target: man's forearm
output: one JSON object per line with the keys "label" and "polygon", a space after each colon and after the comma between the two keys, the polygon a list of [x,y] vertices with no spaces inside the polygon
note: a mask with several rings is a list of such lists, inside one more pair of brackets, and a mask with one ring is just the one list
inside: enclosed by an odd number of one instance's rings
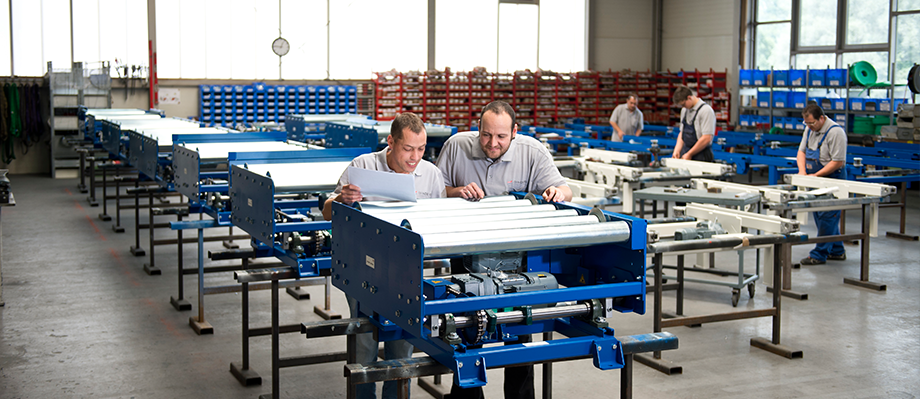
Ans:
{"label": "man's forearm", "polygon": [[462,187],[455,187],[447,186],[445,187],[446,191],[446,196],[449,197],[461,197],[460,191],[464,188]]}

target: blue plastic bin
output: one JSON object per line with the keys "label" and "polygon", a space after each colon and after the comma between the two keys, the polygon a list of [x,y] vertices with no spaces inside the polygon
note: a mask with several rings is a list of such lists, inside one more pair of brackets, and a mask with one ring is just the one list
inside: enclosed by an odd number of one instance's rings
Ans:
{"label": "blue plastic bin", "polygon": [[789,75],[789,70],[773,70],[773,86],[777,87],[781,87],[790,86]]}
{"label": "blue plastic bin", "polygon": [[804,87],[806,84],[806,71],[799,69],[793,69],[789,71],[788,80],[789,86],[796,87]]}
{"label": "blue plastic bin", "polygon": [[765,70],[753,70],[752,73],[753,81],[753,85],[758,86],[764,86],[768,85],[769,71]]}
{"label": "blue plastic bin", "polygon": [[827,86],[836,87],[845,87],[847,83],[848,74],[846,69],[828,69],[826,73],[826,82]]}
{"label": "blue plastic bin", "polygon": [[809,86],[814,87],[827,86],[826,79],[827,74],[826,70],[822,70],[808,70],[808,82]]}
{"label": "blue plastic bin", "polygon": [[791,108],[790,97],[790,93],[787,91],[773,91],[773,106],[776,108]]}
{"label": "blue plastic bin", "polygon": [[777,128],[784,129],[784,117],[773,117],[773,121],[772,126]]}
{"label": "blue plastic bin", "polygon": [[865,103],[866,99],[860,98],[850,98],[849,101],[849,107],[851,111],[865,111]]}
{"label": "blue plastic bin", "polygon": [[790,101],[792,108],[804,109],[806,105],[806,92],[802,91],[796,91],[790,93]]}
{"label": "blue plastic bin", "polygon": [[770,91],[757,91],[757,107],[766,108],[770,108]]}
{"label": "blue plastic bin", "polygon": [[801,118],[791,117],[784,117],[783,119],[784,123],[784,127],[787,131],[797,129],[797,124],[798,126],[801,122]]}
{"label": "blue plastic bin", "polygon": [[753,75],[752,70],[742,69],[739,72],[739,85],[746,86],[752,85],[753,81]]}

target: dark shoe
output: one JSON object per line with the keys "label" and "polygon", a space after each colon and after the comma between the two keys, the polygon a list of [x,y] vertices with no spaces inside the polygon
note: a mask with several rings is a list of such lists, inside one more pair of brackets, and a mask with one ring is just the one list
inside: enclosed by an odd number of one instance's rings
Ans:
{"label": "dark shoe", "polygon": [[800,264],[803,265],[818,265],[827,263],[825,261],[821,261],[810,257],[803,258],[805,259],[800,260]]}
{"label": "dark shoe", "polygon": [[844,254],[840,255],[830,255],[826,258],[829,260],[838,261],[843,261],[847,259],[846,256],[845,252]]}

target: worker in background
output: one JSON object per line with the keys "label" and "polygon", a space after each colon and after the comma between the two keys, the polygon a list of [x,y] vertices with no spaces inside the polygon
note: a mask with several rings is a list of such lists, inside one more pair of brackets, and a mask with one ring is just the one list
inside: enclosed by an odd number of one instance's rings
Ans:
{"label": "worker in background", "polygon": [[[441,173],[435,165],[422,159],[426,147],[427,135],[423,122],[417,115],[408,112],[398,115],[393,121],[390,134],[387,138],[388,147],[380,151],[359,156],[349,164],[354,167],[391,173],[414,174],[416,194],[417,198],[439,198],[444,196],[445,185]],[[349,184],[347,170],[340,178],[333,196],[324,203],[323,218],[330,221],[332,201],[348,204],[365,200],[383,200],[383,198],[364,197],[359,186]],[[356,335],[356,361],[362,365],[376,361],[379,343],[370,332]],[[403,340],[384,342],[385,361],[412,357],[413,348],[411,344]],[[376,387],[373,382],[356,386],[356,397],[360,399],[376,398]],[[384,382],[382,398],[387,399],[396,399],[398,392],[397,380]],[[358,317],[358,302],[349,297],[348,302],[352,317]]]}
{"label": "worker in background", "polygon": [[625,135],[629,135],[640,136],[644,126],[644,120],[642,111],[637,108],[638,99],[636,94],[629,94],[626,103],[618,105],[611,114],[609,122],[613,129],[611,140],[615,142],[622,142]]}
{"label": "worker in background", "polygon": [[[816,104],[809,104],[803,112],[805,128],[796,158],[798,169],[798,174],[831,178],[846,179],[847,175],[845,166],[847,151],[847,136],[845,130],[835,122],[826,117],[822,108]],[[803,265],[811,265],[824,264],[828,259],[841,261],[846,259],[846,254],[842,241],[817,244],[815,248],[809,252],[809,256],[799,262]],[[813,212],[819,236],[840,235],[840,211]]]}
{"label": "worker in background", "polygon": [[[481,113],[478,132],[463,132],[450,137],[444,145],[438,160],[438,167],[442,170],[448,197],[460,197],[470,200],[478,200],[488,196],[504,195],[516,191],[541,194],[545,200],[555,202],[572,200],[572,192],[553,162],[552,155],[540,142],[530,136],[518,135],[515,113],[510,105],[502,101],[494,101],[485,106]],[[505,367],[504,392],[505,398],[534,399],[534,371],[532,366]],[[462,389],[454,385],[446,398],[483,398],[482,388]],[[461,258],[451,259],[451,273],[467,273]],[[521,335],[517,343],[527,343],[532,341],[531,335]]]}
{"label": "worker in background", "polygon": [[673,102],[682,107],[680,117],[680,132],[674,150],[673,157],[678,159],[712,162],[714,158],[711,145],[715,132],[716,119],[714,111],[711,106],[700,99],[686,86],[681,85],[676,88],[673,95]]}

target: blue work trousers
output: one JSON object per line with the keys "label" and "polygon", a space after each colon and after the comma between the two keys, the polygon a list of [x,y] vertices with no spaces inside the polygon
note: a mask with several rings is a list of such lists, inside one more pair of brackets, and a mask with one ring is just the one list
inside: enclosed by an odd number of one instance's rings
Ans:
{"label": "blue work trousers", "polygon": [[[356,334],[356,361],[360,364],[366,364],[377,361],[377,357],[379,346],[378,340],[374,339],[373,333]],[[385,360],[391,360],[402,359],[411,357],[414,349],[410,343],[404,340],[384,342],[384,352]],[[356,399],[376,399],[376,383],[361,384],[356,386]],[[383,386],[382,399],[396,399],[398,392],[398,381],[386,381]],[[348,301],[351,317],[358,317],[357,313],[358,309],[358,301],[348,296]]]}
{"label": "blue work trousers", "polygon": [[[827,211],[825,212],[813,212],[814,219],[818,230],[818,236],[840,235],[840,225],[841,211]],[[810,257],[819,261],[826,261],[829,255],[840,256],[845,254],[845,250],[842,241],[815,244],[815,248],[809,252]]]}

